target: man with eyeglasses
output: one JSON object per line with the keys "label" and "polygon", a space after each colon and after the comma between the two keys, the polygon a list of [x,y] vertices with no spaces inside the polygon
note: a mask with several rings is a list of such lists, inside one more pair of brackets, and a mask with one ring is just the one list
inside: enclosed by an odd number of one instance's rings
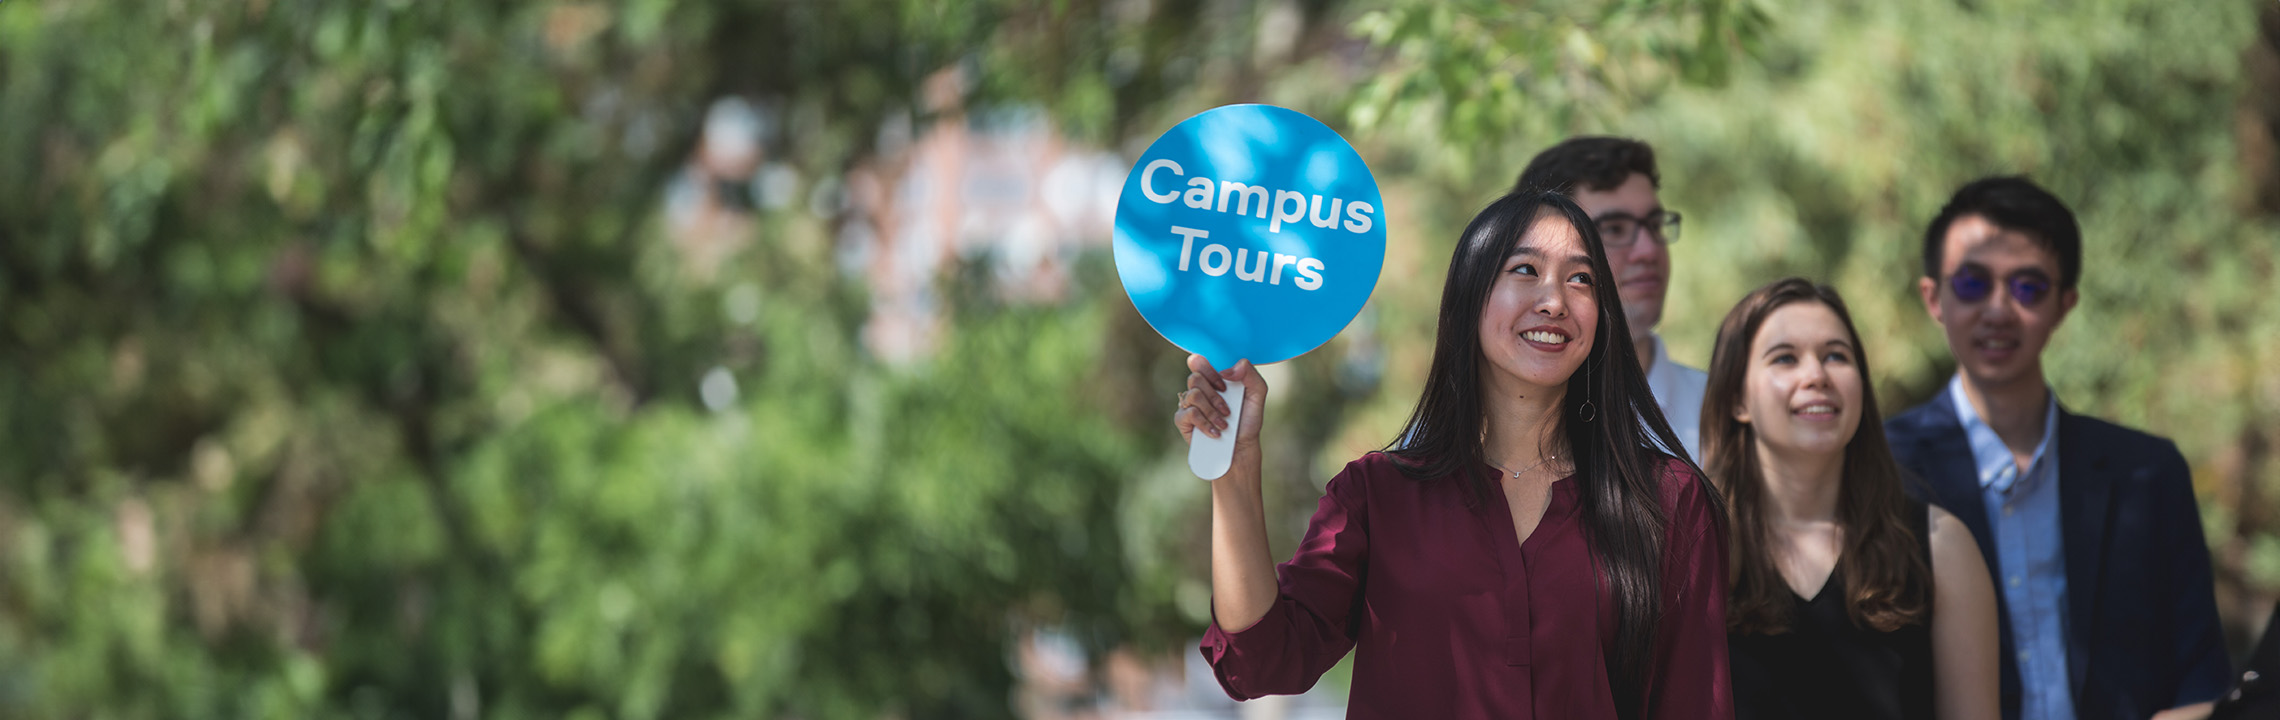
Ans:
{"label": "man with eyeglasses", "polygon": [[1652,148],[1644,142],[1626,138],[1586,136],[1568,139],[1536,155],[1519,176],[1514,191],[1549,190],[1566,195],[1595,220],[1611,266],[1634,345],[1651,390],[1689,457],[1698,455],[1699,412],[1708,377],[1702,370],[1673,362],[1655,330],[1661,318],[1671,270],[1668,244],[1679,238],[1680,214],[1666,210],[1658,199],[1659,179]]}
{"label": "man with eyeglasses", "polygon": [[2074,216],[2058,198],[2022,177],[1993,177],[1967,184],[1941,209],[1924,236],[1920,298],[1942,328],[1958,369],[1942,393],[1886,423],[1895,458],[1923,481],[1911,490],[1953,512],[1973,532],[2000,591],[2002,713],[2006,719],[2204,717],[2231,677],[2213,596],[2211,565],[2186,462],[2170,440],[2066,411],[2047,385],[2041,355],[2052,334],[2077,304],[2081,259],[2080,231]]}

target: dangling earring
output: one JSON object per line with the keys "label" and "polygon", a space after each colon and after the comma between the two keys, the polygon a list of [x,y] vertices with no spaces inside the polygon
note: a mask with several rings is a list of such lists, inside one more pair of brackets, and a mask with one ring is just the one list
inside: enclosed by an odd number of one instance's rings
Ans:
{"label": "dangling earring", "polygon": [[1581,422],[1589,423],[1595,419],[1596,415],[1596,408],[1589,399],[1590,377],[1590,371],[1587,365],[1586,370],[1585,386],[1587,399],[1579,409],[1579,414]]}

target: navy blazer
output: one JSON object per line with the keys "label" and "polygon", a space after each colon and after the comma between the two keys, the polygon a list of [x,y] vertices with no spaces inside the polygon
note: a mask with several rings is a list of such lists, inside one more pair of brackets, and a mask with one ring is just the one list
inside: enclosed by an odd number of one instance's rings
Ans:
{"label": "navy blazer", "polygon": [[[2169,440],[2066,411],[2062,405],[2058,422],[2059,500],[2067,582],[2069,676],[2077,717],[2141,720],[2162,709],[2215,699],[2227,689],[2231,673],[2214,600],[2211,562],[2186,462]],[[1917,476],[1910,494],[1948,509],[1971,530],[1991,572],[2001,573],[1969,441],[1947,392],[1940,393],[1928,402],[1890,419],[1885,429],[1899,463]],[[2020,710],[2020,682],[2010,620],[1999,604],[2002,717],[2017,720]]]}

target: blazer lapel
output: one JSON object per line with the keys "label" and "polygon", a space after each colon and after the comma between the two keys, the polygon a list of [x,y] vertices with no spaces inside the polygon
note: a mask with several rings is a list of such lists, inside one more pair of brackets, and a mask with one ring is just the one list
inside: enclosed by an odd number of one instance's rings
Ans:
{"label": "blazer lapel", "polygon": [[1925,480],[1932,492],[1932,499],[1965,524],[1974,537],[1991,574],[2000,574],[2001,570],[1982,491],[1978,484],[1978,469],[1968,439],[1949,397],[1943,392],[1930,403],[1934,411],[1928,432],[1921,436],[1919,455],[1931,471]]}
{"label": "blazer lapel", "polygon": [[2059,413],[2058,460],[2061,521],[2066,570],[2070,636],[2067,643],[2070,675],[2078,695],[2084,682],[2088,658],[2089,630],[2100,626],[2098,619],[2101,575],[2106,553],[2106,529],[2113,484],[2104,450],[2083,434],[2086,429],[2080,419],[2062,406]]}

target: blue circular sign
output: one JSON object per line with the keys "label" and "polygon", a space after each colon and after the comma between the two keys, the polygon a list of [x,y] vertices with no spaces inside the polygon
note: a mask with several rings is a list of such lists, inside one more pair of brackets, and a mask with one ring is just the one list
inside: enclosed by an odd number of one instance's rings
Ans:
{"label": "blue circular sign", "polygon": [[1227,368],[1243,358],[1260,365],[1289,359],[1324,344],[1350,322],[1371,295],[1382,268],[1386,236],[1383,205],[1374,177],[1353,148],[1333,130],[1303,113],[1275,106],[1248,104],[1214,108],[1183,121],[1154,142],[1135,164],[1118,199],[1113,244],[1117,272],[1132,303],[1157,332],[1183,349],[1205,356],[1214,367]]}

